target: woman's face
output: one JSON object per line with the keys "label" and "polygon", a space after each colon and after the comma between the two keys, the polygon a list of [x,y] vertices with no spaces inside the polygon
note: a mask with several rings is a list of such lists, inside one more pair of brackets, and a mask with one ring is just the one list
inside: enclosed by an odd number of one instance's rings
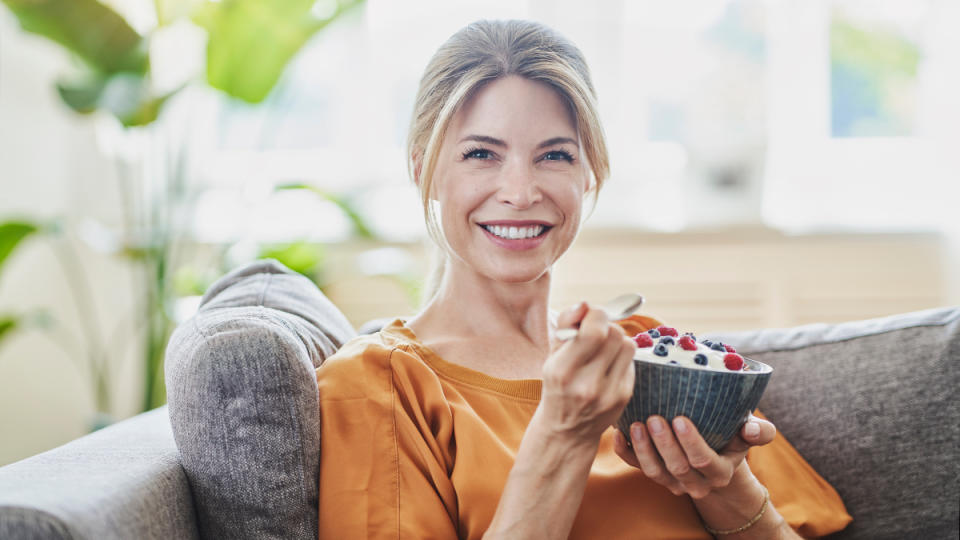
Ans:
{"label": "woman's face", "polygon": [[458,262],[491,279],[503,282],[529,282],[543,276],[572,242],[579,227],[583,198],[589,184],[588,168],[582,158],[574,118],[560,95],[548,85],[516,76],[508,76],[489,83],[476,92],[454,116],[441,146],[435,174],[435,196],[440,205],[441,226]]}

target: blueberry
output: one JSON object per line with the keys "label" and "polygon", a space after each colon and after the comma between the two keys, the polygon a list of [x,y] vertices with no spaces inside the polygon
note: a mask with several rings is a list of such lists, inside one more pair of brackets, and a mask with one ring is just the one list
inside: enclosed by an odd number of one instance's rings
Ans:
{"label": "blueberry", "polygon": [[659,343],[666,345],[675,345],[675,341],[673,337],[669,336],[663,336],[665,337],[661,337]]}
{"label": "blueberry", "polygon": [[694,356],[694,362],[699,365],[703,366],[708,364],[708,360],[706,355],[699,353]]}
{"label": "blueberry", "polygon": [[713,343],[711,340],[707,339],[704,339],[700,342],[703,343],[705,346],[710,347],[714,344]]}
{"label": "blueberry", "polygon": [[648,333],[651,337],[656,338],[660,337],[660,332],[656,329],[652,329],[648,330]]}
{"label": "blueberry", "polygon": [[665,357],[669,354],[666,346],[662,343],[658,343],[654,349],[653,353],[658,356]]}
{"label": "blueberry", "polygon": [[726,350],[722,343],[716,342],[718,343],[712,343],[709,345],[711,349],[722,352],[725,352]]}
{"label": "blueberry", "polygon": [[672,364],[677,365],[678,363],[677,361],[673,360],[669,361],[669,364]]}

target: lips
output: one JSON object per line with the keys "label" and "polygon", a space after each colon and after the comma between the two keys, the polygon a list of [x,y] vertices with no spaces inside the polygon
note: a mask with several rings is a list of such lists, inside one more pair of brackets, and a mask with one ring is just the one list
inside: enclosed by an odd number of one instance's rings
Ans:
{"label": "lips", "polygon": [[511,226],[489,225],[484,225],[483,228],[488,232],[498,237],[508,239],[521,239],[530,238],[538,236],[544,232],[546,227],[542,225],[524,226]]}
{"label": "lips", "polygon": [[522,250],[531,249],[540,245],[553,225],[538,221],[492,221],[478,224],[488,237],[496,244],[509,250]]}

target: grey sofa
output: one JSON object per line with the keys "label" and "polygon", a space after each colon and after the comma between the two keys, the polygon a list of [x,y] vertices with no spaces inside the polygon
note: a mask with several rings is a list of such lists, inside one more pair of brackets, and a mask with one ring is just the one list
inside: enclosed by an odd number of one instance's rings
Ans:
{"label": "grey sofa", "polygon": [[[273,261],[262,261],[227,274],[208,291],[197,314],[175,331],[167,355],[168,406],[137,416],[57,448],[0,469],[0,539],[269,538],[317,538],[317,478],[320,430],[313,368],[355,333],[340,312],[308,281]],[[834,539],[956,539],[960,534],[960,417],[956,395],[960,357],[960,308],[942,308],[866,321],[713,335],[750,356],[773,365],[776,370],[760,406],[811,463],[842,495],[855,521]]]}

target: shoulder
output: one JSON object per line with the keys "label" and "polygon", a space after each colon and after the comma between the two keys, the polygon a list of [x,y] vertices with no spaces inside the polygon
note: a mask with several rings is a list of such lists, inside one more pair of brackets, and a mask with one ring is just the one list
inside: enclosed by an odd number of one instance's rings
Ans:
{"label": "shoulder", "polygon": [[333,355],[328,358],[315,371],[322,399],[344,399],[364,397],[372,393],[388,390],[393,386],[394,372],[399,369],[407,370],[427,367],[411,342],[401,335],[386,328],[380,332],[356,337],[346,343]]}
{"label": "shoulder", "polygon": [[641,315],[633,315],[630,317],[618,322],[625,332],[627,336],[631,337],[637,334],[662,325],[661,321],[652,317]]}

